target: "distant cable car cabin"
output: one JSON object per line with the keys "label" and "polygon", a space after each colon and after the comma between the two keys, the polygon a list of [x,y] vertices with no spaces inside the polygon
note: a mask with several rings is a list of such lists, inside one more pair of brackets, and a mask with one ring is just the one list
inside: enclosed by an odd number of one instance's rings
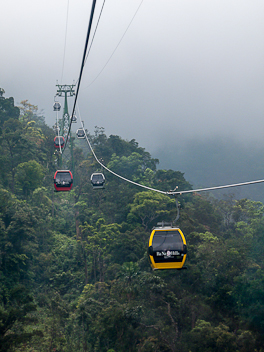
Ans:
{"label": "distant cable car cabin", "polygon": [[56,111],[60,111],[61,107],[61,104],[59,102],[55,102],[53,105],[53,110]]}
{"label": "distant cable car cabin", "polygon": [[77,128],[76,134],[78,138],[85,138],[85,133],[83,128],[79,128],[78,130]]}
{"label": "distant cable car cabin", "polygon": [[54,139],[54,147],[57,148],[61,148],[59,147],[63,148],[64,146],[64,137],[62,136],[56,136]]}
{"label": "distant cable car cabin", "polygon": [[77,116],[74,114],[72,117],[72,121],[73,123],[77,123]]}
{"label": "distant cable car cabin", "polygon": [[148,250],[152,268],[155,269],[182,269],[186,259],[187,250],[186,241],[184,236],[182,232],[179,228],[168,226],[170,227],[157,227],[152,230],[149,241],[149,246]]}
{"label": "distant cable car cabin", "polygon": [[73,181],[73,176],[70,170],[58,170],[55,172],[54,179],[54,184],[56,191],[69,191],[72,189]]}
{"label": "distant cable car cabin", "polygon": [[104,174],[102,173],[93,173],[91,176],[91,183],[93,187],[93,189],[102,189],[104,188],[105,178]]}

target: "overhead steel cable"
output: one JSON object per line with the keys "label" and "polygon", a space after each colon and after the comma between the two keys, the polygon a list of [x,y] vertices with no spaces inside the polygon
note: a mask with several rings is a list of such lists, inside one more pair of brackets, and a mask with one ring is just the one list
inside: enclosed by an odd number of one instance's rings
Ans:
{"label": "overhead steel cable", "polygon": [[84,67],[85,61],[88,45],[91,29],[93,20],[96,3],[96,0],[93,0],[92,4],[91,9],[90,17],[88,27],[86,39],[84,49],[81,67],[79,76],[78,81],[77,89],[76,91],[74,103],[70,120],[70,124],[69,126],[67,135],[64,148],[62,152],[63,153],[66,147],[71,129],[72,120],[75,110],[78,97],[79,90],[81,82],[82,75]]}
{"label": "overhead steel cable", "polygon": [[101,74],[104,70],[115,53],[117,49],[121,43],[123,39],[131,25],[139,10],[144,0],[142,0],[133,16],[127,27],[125,31],[115,48],[112,53],[103,67],[97,75],[89,85],[84,88],[85,89],[90,87],[96,80]]}
{"label": "overhead steel cable", "polygon": [[252,181],[244,182],[232,184],[220,186],[210,187],[193,190],[179,191],[174,191],[166,192],[166,194],[171,195],[178,195],[190,193],[195,193],[199,192],[206,191],[216,190],[229,188],[242,186],[255,184],[262,183],[264,182],[264,179],[260,179],[262,180],[258,180]]}
{"label": "overhead steel cable", "polygon": [[[95,35],[97,31],[98,26],[100,21],[103,9],[105,4],[105,0],[104,0],[103,4],[101,8],[101,9],[97,22],[94,32],[89,49],[86,56],[84,64],[85,65],[87,60],[92,46],[95,36]],[[78,84],[78,80],[77,79],[76,84]]]}
{"label": "overhead steel cable", "polygon": [[102,5],[101,9],[97,22],[94,32],[88,52],[85,59],[85,65],[86,63],[86,62],[88,58],[90,52],[94,39],[95,35],[97,31],[98,26],[100,21],[103,9],[105,4],[105,0],[104,1]]}
{"label": "overhead steel cable", "polygon": [[[75,98],[74,105],[71,116],[70,121],[70,123],[65,143],[62,153],[63,153],[66,147],[71,129],[72,119],[75,110],[77,98],[80,85],[80,81],[82,76],[82,72],[85,64],[86,62],[92,46],[93,42],[99,23],[105,3],[105,0],[104,0],[99,16],[94,33],[89,49],[87,55],[86,54],[91,28],[94,13],[96,2],[96,0],[94,0],[92,5],[90,18],[87,35],[86,42],[87,46],[85,46],[81,70],[79,77],[76,83],[77,85],[77,90]],[[102,72],[114,54],[124,37],[133,21],[141,6],[144,0],[142,0],[133,16],[124,33],[118,43],[116,47],[108,60],[102,69],[96,77],[91,83],[89,86],[93,83]]]}

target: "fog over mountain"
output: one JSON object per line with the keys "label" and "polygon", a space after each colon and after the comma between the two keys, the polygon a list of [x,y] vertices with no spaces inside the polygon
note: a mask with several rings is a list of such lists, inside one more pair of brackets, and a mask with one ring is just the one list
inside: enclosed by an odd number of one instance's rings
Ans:
{"label": "fog over mountain", "polygon": [[[210,184],[242,181],[263,176],[255,159],[255,149],[263,146],[264,114],[264,46],[263,42],[264,24],[263,18],[264,2],[260,0],[188,0],[184,1],[164,0],[110,0],[105,3],[97,32],[84,71],[78,101],[79,110],[78,117],[83,120],[87,129],[93,131],[95,126],[104,127],[107,135],[119,135],[128,140],[135,139],[161,161],[160,167],[181,169],[194,184],[206,186],[210,176]],[[14,96],[16,104],[26,99],[43,111],[49,126],[55,123],[55,115],[52,109],[57,82],[63,84],[71,84],[78,79],[92,1],[70,0],[24,0],[11,0],[2,2],[0,16],[1,46],[1,65],[0,86],[6,90],[5,97]],[[104,0],[97,0],[93,33]],[[247,163],[250,167],[243,167],[243,171],[235,163]],[[69,99],[69,107],[72,107],[73,99]],[[202,166],[207,165],[206,174]]]}
{"label": "fog over mountain", "polygon": [[[200,188],[216,186],[258,180],[264,178],[264,161],[263,144],[252,143],[245,143],[228,139],[220,138],[210,138],[203,140],[194,139],[183,141],[170,141],[163,147],[157,149],[154,153],[155,157],[158,157],[160,161],[159,168],[171,168],[175,170],[179,170],[185,173],[185,177],[193,186],[193,188]],[[256,185],[251,185],[220,190],[211,192],[211,195],[222,199],[226,194],[232,193],[237,199],[242,198],[247,198],[264,202],[264,182]]]}

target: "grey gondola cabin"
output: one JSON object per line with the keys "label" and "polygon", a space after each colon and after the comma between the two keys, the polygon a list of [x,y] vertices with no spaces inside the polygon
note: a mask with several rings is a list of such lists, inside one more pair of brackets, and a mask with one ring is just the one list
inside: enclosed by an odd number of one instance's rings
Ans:
{"label": "grey gondola cabin", "polygon": [[60,111],[61,107],[61,104],[58,102],[54,102],[53,106],[53,110],[56,111]]}
{"label": "grey gondola cabin", "polygon": [[83,128],[79,128],[79,130],[78,128],[76,132],[77,138],[81,138],[79,139],[84,138],[85,138],[85,133]]}
{"label": "grey gondola cabin", "polygon": [[104,188],[105,178],[104,174],[102,173],[93,173],[91,176],[91,183],[94,189],[102,189]]}

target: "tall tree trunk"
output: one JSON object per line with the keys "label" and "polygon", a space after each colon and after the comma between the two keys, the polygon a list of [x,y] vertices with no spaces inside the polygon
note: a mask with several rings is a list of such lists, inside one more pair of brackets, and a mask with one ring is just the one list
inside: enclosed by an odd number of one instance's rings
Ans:
{"label": "tall tree trunk", "polygon": [[88,274],[87,263],[87,259],[86,254],[84,248],[83,249],[84,260],[85,272],[85,285],[89,284],[88,283]]}
{"label": "tall tree trunk", "polygon": [[80,229],[79,224],[80,226],[80,222],[78,216],[79,218],[79,212],[80,211],[76,210],[75,214],[75,218],[76,234],[76,238],[77,240],[81,240]]}
{"label": "tall tree trunk", "polygon": [[81,228],[80,229],[79,213],[78,209],[75,213],[75,217],[76,235],[77,242],[78,240],[81,242],[81,246],[83,255],[84,262],[85,278],[85,285],[89,284],[88,283],[88,274],[87,263],[87,259],[85,250],[84,245]]}

